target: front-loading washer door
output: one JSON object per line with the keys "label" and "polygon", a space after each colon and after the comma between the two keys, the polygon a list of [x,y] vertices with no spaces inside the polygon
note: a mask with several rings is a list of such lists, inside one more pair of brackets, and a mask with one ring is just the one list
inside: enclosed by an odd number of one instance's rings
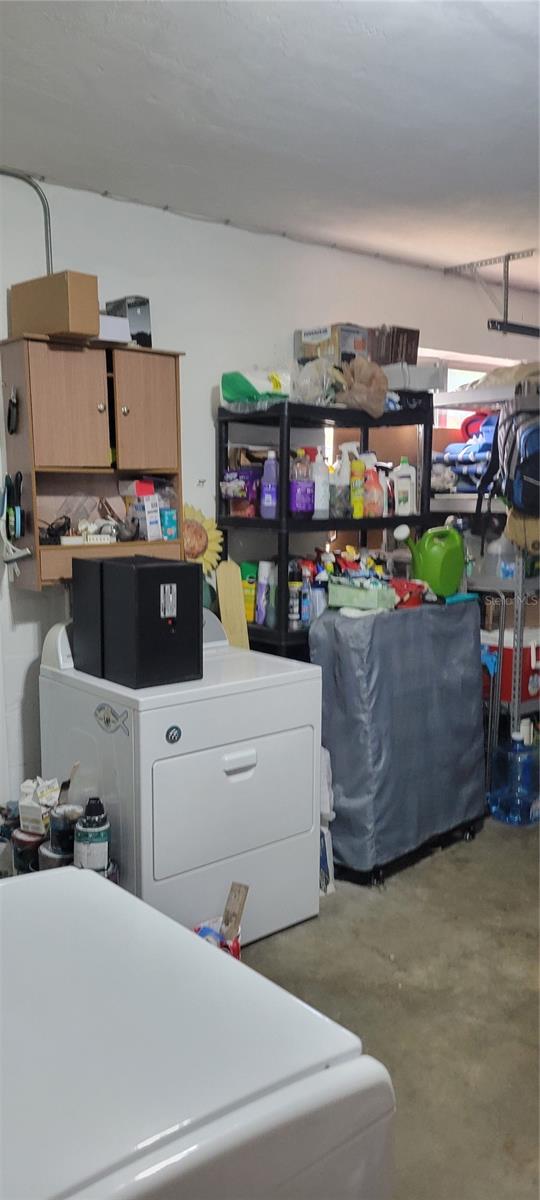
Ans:
{"label": "front-loading washer door", "polygon": [[314,822],[313,728],[305,726],[157,761],[153,766],[153,823],[154,879],[161,880],[309,831]]}

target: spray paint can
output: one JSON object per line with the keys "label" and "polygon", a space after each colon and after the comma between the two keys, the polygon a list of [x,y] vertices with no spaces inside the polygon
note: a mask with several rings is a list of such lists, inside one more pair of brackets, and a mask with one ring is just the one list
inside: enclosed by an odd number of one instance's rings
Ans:
{"label": "spray paint can", "polygon": [[81,868],[91,869],[106,874],[109,864],[109,856],[111,833],[110,823],[101,801],[98,797],[91,797],[87,803],[84,815],[77,822],[75,827],[74,848],[74,865]]}
{"label": "spray paint can", "polygon": [[50,827],[50,842],[51,850],[56,854],[73,856],[75,831],[76,823],[83,817],[83,807],[73,804],[62,804],[51,810]]}

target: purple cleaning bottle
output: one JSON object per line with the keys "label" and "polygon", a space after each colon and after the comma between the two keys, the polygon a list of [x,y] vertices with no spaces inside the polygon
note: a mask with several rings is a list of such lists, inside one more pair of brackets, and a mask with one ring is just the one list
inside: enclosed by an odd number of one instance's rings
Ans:
{"label": "purple cleaning bottle", "polygon": [[278,465],[275,451],[269,450],[267,458],[265,463],[261,482],[260,493],[260,514],[262,518],[269,519],[276,519],[278,511]]}
{"label": "purple cleaning bottle", "polygon": [[311,469],[310,462],[303,449],[298,449],[295,460],[291,463],[291,471],[289,489],[289,509],[292,516],[302,518],[313,517],[315,492],[315,485],[311,477]]}

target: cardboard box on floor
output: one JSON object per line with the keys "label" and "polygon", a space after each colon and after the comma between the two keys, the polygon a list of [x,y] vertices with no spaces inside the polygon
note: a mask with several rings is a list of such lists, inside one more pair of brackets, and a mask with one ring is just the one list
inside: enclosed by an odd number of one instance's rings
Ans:
{"label": "cardboard box on floor", "polygon": [[53,337],[87,338],[98,336],[100,327],[97,276],[72,271],[65,271],[12,285],[10,292],[10,337],[15,338],[28,334],[47,335]]}

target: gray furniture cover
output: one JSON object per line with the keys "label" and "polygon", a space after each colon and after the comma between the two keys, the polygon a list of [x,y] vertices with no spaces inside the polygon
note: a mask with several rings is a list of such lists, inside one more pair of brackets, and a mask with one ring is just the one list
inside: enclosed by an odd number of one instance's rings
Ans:
{"label": "gray furniture cover", "polygon": [[414,850],[429,839],[480,816],[484,812],[485,792],[479,606],[469,602],[367,615],[355,620],[328,609],[310,629],[310,658],[323,669],[322,741],[331,754],[336,818],[332,826],[333,851],[338,864],[363,873]]}

